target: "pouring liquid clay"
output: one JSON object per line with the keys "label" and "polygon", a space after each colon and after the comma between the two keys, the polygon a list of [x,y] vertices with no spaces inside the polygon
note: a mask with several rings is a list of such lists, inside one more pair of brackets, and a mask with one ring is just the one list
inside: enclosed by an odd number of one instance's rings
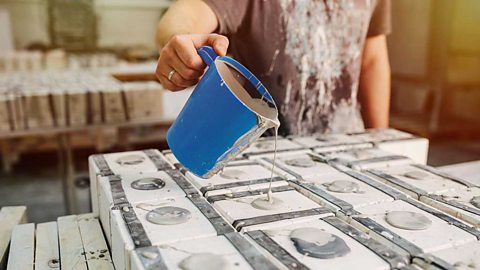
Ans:
{"label": "pouring liquid clay", "polygon": [[197,85],[180,113],[167,132],[167,142],[173,154],[184,167],[197,176],[206,179],[210,178],[222,170],[228,162],[232,160],[268,129],[273,128],[278,131],[279,124],[278,113],[274,100],[260,81],[244,66],[230,57],[217,55],[213,48],[208,46],[203,46],[196,51],[208,67],[203,77]]}
{"label": "pouring liquid clay", "polygon": [[274,154],[268,191],[266,197],[258,198],[251,203],[253,207],[264,210],[275,209],[282,205],[283,202],[279,199],[272,196],[272,184],[276,159],[277,145],[278,131],[280,124],[278,117],[278,111],[275,105],[267,100],[264,96],[260,96],[259,92],[254,87],[246,78],[235,69],[226,63],[216,59],[215,63],[222,78],[236,96],[242,102],[251,110],[256,114],[258,118],[259,126],[266,128],[264,129],[274,128],[275,134]]}

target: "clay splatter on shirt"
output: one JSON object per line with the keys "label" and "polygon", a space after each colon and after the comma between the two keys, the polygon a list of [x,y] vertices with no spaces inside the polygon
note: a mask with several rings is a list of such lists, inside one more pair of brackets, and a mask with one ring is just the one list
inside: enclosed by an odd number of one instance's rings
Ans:
{"label": "clay splatter on shirt", "polygon": [[219,33],[227,35],[230,40],[229,54],[252,71],[267,88],[272,95],[280,110],[280,135],[357,131],[363,128],[357,100],[358,84],[362,52],[367,34],[375,35],[388,33],[390,28],[389,15],[389,0],[211,0],[203,0],[213,9],[219,20]]}
{"label": "clay splatter on shirt", "polygon": [[371,14],[374,7],[370,0],[353,1],[349,0],[281,0],[282,15],[286,38],[285,52],[295,66],[298,76],[289,76],[284,101],[278,101],[283,116],[290,132],[298,134],[308,134],[318,132],[349,132],[364,129],[360,114],[357,100],[358,82],[362,52]]}

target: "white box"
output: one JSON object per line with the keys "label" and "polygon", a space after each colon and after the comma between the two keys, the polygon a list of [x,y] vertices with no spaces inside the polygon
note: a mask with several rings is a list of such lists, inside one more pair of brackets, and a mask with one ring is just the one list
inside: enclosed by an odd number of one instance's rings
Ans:
{"label": "white box", "polygon": [[[244,160],[246,161],[232,161],[217,174],[208,179],[201,178],[186,170],[186,176],[192,183],[195,186],[207,197],[229,193],[231,193],[268,188],[272,174],[271,165],[270,166],[254,161]],[[284,180],[294,179],[294,177],[285,172],[281,171],[279,168],[275,168],[273,176],[272,185],[276,187],[281,186],[286,186],[289,184]]]}
{"label": "white box", "polygon": [[[191,256],[207,255],[213,257],[210,259],[218,259],[220,265],[223,263],[223,269],[236,269],[241,270],[260,269],[277,269],[270,261],[257,250],[239,233],[234,232],[225,235],[185,241],[159,246],[140,248],[132,252],[132,270],[161,269],[177,269],[188,260]],[[198,268],[209,269],[208,264],[203,266],[197,266]],[[248,252],[245,255],[241,253]]]}
{"label": "white box", "polygon": [[[439,195],[432,195],[420,196],[420,201],[421,201],[442,211],[460,219],[473,225],[480,228],[480,188],[473,187],[471,188],[466,188],[452,191],[448,191]],[[474,199],[478,203],[471,204]]]}
{"label": "white box", "polygon": [[268,189],[263,190],[222,195],[209,197],[208,199],[221,215],[238,230],[244,231],[255,230],[258,224],[270,223],[276,221],[280,221],[288,224],[321,217],[334,215],[330,211],[304,196],[290,187],[278,187],[272,189],[272,196],[283,201],[282,205],[275,209],[264,210],[255,208],[251,204],[255,199],[262,198],[266,198]]}
{"label": "white box", "polygon": [[413,161],[406,157],[393,154],[377,148],[364,148],[360,149],[354,149],[342,151],[323,153],[319,153],[320,156],[327,161],[332,162],[339,164],[344,165],[357,170],[362,170],[374,168],[388,167],[397,165],[413,163]]}
{"label": "white box", "polygon": [[[302,181],[295,182],[295,184],[299,189],[300,192],[315,201],[329,206],[334,210],[346,210],[346,212],[353,210],[358,210],[366,206],[379,204],[388,202],[392,202],[394,198],[378,189],[367,184],[362,181],[344,173],[338,172],[330,174],[307,178]],[[347,189],[342,189],[342,184],[347,182],[351,184],[346,186]]]}
{"label": "white box", "polygon": [[[98,196],[99,217],[109,244],[111,244],[111,218],[110,214],[113,207],[120,204],[131,203],[129,204],[146,203],[158,200],[165,200],[184,197],[187,195],[183,188],[187,188],[187,192],[190,196],[196,193],[192,185],[184,178],[178,180],[178,172],[174,175],[175,179],[171,177],[174,172],[170,171],[153,171],[132,173],[98,178],[99,198]],[[133,182],[148,178],[154,178],[162,180],[165,185],[163,188],[151,190],[139,190],[132,187]],[[115,201],[112,196],[112,192],[115,193]],[[184,182],[179,185],[177,181]]]}
{"label": "white box", "polygon": [[133,151],[114,153],[93,155],[89,157],[89,168],[90,186],[92,205],[92,212],[98,215],[98,188],[97,179],[102,176],[119,175],[126,173],[145,172],[162,170],[167,169],[172,169],[173,165],[168,162],[158,150],[152,149],[141,151]]}
{"label": "white box", "polygon": [[[367,269],[390,269],[390,265],[378,255],[351,236],[354,233],[346,234],[340,230],[321,219],[317,219],[309,221],[298,223],[278,226],[278,224],[271,225],[267,227],[259,227],[259,231],[253,231],[245,233],[252,238],[252,242],[257,243],[258,247],[267,242],[259,243],[254,240],[261,238],[271,239],[274,243],[269,243],[263,250],[266,254],[270,255],[273,260],[277,259],[287,261],[286,258],[291,257],[287,260],[292,264],[296,264],[297,268],[289,268],[284,265],[283,269]],[[331,234],[341,239],[351,251],[341,256],[332,258],[322,259],[308,256],[298,252],[293,241],[291,240],[290,235],[294,230],[303,228],[316,229]],[[274,250],[273,246],[278,246],[282,248],[286,254],[273,254],[267,249]],[[363,235],[367,240],[369,236]]]}
{"label": "white box", "polygon": [[462,189],[468,186],[461,183],[445,177],[441,173],[430,167],[412,164],[410,165],[402,165],[385,168],[377,168],[374,170],[370,170],[367,172],[376,179],[394,187],[418,199],[420,195],[433,194],[442,194],[449,191],[453,191]]}
{"label": "white box", "polygon": [[[215,236],[234,231],[232,227],[225,222],[208,203],[204,198],[189,198],[183,197],[166,200],[160,200],[148,203],[149,204],[142,203],[124,206],[112,211],[112,244],[111,248],[112,256],[116,269],[129,269],[131,251],[136,248],[148,246],[169,244],[181,241]],[[190,211],[191,217],[187,222],[174,225],[160,225],[152,223],[147,220],[147,215],[150,210],[166,206],[179,207]],[[124,222],[128,219],[128,223]]]}
{"label": "white box", "polygon": [[428,155],[429,142],[428,139],[417,137],[411,134],[397,130],[388,128],[390,129],[369,129],[362,133],[351,134],[350,138],[366,142],[372,143],[377,147],[386,151],[399,155],[406,156],[416,162],[422,164],[426,164]]}
{"label": "white box", "polygon": [[[437,212],[431,208],[430,213],[419,208],[407,202],[398,200],[397,201],[374,205],[364,207],[359,210],[360,214],[358,217],[363,219],[368,218],[372,220],[376,223],[391,231],[392,233],[383,230],[380,232],[376,230],[371,226],[360,228],[367,232],[371,236],[383,241],[391,241],[392,245],[401,242],[393,237],[393,233],[420,249],[420,252],[427,253],[441,250],[451,248],[452,246],[477,241],[476,236],[452,224],[457,221],[449,217],[449,223],[431,213]],[[422,230],[410,230],[398,228],[391,225],[386,221],[386,214],[393,211],[406,211],[420,214],[427,218],[431,221],[431,225],[427,228]],[[354,216],[353,220],[359,221]]]}

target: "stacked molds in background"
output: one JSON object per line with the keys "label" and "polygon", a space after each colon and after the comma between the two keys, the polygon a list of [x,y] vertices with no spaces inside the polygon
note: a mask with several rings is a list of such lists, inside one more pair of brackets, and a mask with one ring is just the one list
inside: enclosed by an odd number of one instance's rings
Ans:
{"label": "stacked molds in background", "polygon": [[[480,233],[478,229],[478,199],[480,188],[466,181],[443,174],[430,167],[419,164],[420,154],[428,149],[428,141],[391,129],[383,129],[357,134],[324,135],[305,137],[279,138],[271,194],[274,204],[265,207],[274,155],[274,138],[264,138],[254,143],[239,157],[210,179],[200,178],[183,167],[169,150],[161,152],[151,150],[99,155],[90,157],[90,173],[92,181],[92,200],[111,248],[112,259],[117,269],[190,269],[201,266],[206,269],[326,269],[426,269],[450,269],[461,264],[476,265]],[[409,153],[389,152],[380,145],[388,145]]]}
{"label": "stacked molds in background", "polygon": [[[133,122],[172,121],[172,112],[165,114],[163,95],[165,91],[159,83],[151,81],[130,83],[121,82],[112,77],[108,70],[100,70],[94,71],[83,70],[59,72],[47,71],[28,73],[24,72],[14,73],[0,73],[0,131],[36,130],[51,128],[80,127],[105,123],[110,124],[120,124],[128,121]],[[176,97],[170,97],[167,102],[169,106],[181,108],[188,96]],[[174,112],[178,114],[178,110]]]}

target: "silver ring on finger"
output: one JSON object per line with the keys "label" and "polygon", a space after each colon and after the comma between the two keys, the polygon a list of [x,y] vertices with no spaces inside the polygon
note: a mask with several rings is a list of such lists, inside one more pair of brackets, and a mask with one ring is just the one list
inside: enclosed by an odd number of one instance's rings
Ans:
{"label": "silver ring on finger", "polygon": [[173,70],[170,71],[167,77],[169,81],[171,81],[173,77],[173,76],[176,72],[177,71],[173,69]]}

